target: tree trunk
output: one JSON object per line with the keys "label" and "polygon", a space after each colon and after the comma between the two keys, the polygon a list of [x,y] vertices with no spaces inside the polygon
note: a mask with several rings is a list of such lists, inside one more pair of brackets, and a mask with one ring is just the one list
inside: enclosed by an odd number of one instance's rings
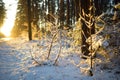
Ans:
{"label": "tree trunk", "polygon": [[[81,22],[84,24],[82,25],[82,31],[84,32],[82,34],[81,36],[82,36],[82,45],[84,46],[82,47],[82,53],[83,53],[83,55],[86,55],[87,56],[90,53],[88,49],[89,49],[89,46],[88,43],[86,43],[86,39],[91,36],[90,35],[95,33],[94,24],[91,26],[91,29],[90,28],[89,29],[84,20],[81,20]],[[91,16],[94,15],[94,12],[93,9],[91,11],[89,10],[90,6],[93,6],[91,5],[91,1],[90,0],[81,0],[81,13],[80,14],[81,14],[81,16],[87,21],[89,21],[90,20],[90,17],[86,17],[85,14],[87,14],[87,15],[90,14]],[[83,11],[85,12],[83,13]],[[86,13],[84,14],[84,13]]]}
{"label": "tree trunk", "polygon": [[69,13],[70,11],[69,0],[67,0],[67,13],[66,18],[67,28],[69,26],[70,18],[70,14]]}
{"label": "tree trunk", "polygon": [[60,21],[60,28],[63,28],[64,20],[64,0],[60,0],[60,10],[59,14],[60,18],[59,17]]}
{"label": "tree trunk", "polygon": [[32,40],[32,34],[31,21],[31,0],[27,0],[28,4],[28,36],[29,40]]}

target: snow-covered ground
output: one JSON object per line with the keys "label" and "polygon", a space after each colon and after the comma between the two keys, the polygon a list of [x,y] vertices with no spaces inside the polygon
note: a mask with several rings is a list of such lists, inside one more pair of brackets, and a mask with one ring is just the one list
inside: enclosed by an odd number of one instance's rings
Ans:
{"label": "snow-covered ground", "polygon": [[[93,69],[93,76],[89,76],[88,73],[87,68],[89,68],[88,64],[88,60],[84,60],[79,57],[81,52],[76,49],[72,49],[72,48],[68,46],[64,46],[61,51],[61,53],[57,63],[57,65],[53,65],[56,55],[59,51],[59,45],[58,47],[56,42],[55,46],[54,44],[51,51],[50,60],[47,60],[46,63],[42,62],[45,64],[39,65],[32,59],[31,55],[32,53],[34,57],[39,63],[43,55],[45,58],[48,53],[50,42],[47,42],[43,41],[39,42],[38,40],[28,41],[27,39],[18,37],[20,38],[9,39],[11,40],[0,39],[0,80],[120,80],[120,72],[119,67],[117,68],[112,65],[107,64],[107,67],[105,63],[101,64],[96,64]],[[97,62],[97,58],[96,61],[94,62]],[[37,44],[40,43],[40,45]],[[108,67],[109,66],[111,67]]]}

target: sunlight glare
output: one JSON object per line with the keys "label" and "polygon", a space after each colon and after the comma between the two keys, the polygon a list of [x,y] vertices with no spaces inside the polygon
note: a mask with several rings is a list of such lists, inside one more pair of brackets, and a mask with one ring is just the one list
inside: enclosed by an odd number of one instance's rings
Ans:
{"label": "sunlight glare", "polygon": [[14,24],[12,22],[8,22],[8,19],[4,24],[1,29],[1,32],[7,37],[9,37],[11,35],[11,31]]}
{"label": "sunlight glare", "polygon": [[4,0],[5,4],[5,8],[7,9],[6,14],[6,18],[3,25],[1,29],[1,32],[7,37],[9,37],[11,35],[11,31],[14,25],[15,17],[16,17],[17,3],[15,0],[11,0],[14,2],[10,2],[10,0]]}
{"label": "sunlight glare", "polygon": [[12,39],[13,38],[6,37],[8,38],[3,38],[0,40],[7,41],[8,41]]}

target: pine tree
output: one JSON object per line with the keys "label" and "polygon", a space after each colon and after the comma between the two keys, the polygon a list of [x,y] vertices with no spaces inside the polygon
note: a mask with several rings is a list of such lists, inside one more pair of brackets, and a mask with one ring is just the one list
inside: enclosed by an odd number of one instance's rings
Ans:
{"label": "pine tree", "polygon": [[0,27],[1,27],[4,21],[5,15],[5,5],[3,1],[4,0],[0,0]]}
{"label": "pine tree", "polygon": [[12,32],[12,36],[16,37],[20,35],[22,32],[22,31],[27,30],[28,26],[28,19],[27,18],[28,14],[26,13],[28,13],[28,9],[27,4],[28,6],[27,1],[28,0],[22,1],[24,0],[19,0],[18,3],[17,7],[18,5],[17,10],[16,17],[14,26]]}

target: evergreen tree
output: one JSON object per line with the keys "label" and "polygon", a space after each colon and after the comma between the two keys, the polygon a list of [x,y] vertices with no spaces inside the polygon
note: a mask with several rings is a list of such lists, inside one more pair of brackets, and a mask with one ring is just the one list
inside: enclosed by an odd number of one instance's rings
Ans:
{"label": "evergreen tree", "polygon": [[3,1],[4,0],[0,0],[0,27],[1,27],[4,21],[5,15],[5,5]]}
{"label": "evergreen tree", "polygon": [[[16,36],[20,35],[21,32],[25,30],[28,30],[28,13],[29,15],[28,10],[28,4],[27,0],[23,1],[25,0],[19,0],[18,3],[18,5],[16,17],[14,28],[13,27],[12,33],[17,33],[15,34],[17,35],[13,34],[13,36]],[[39,5],[40,1],[38,0],[31,0],[30,6],[31,6],[30,10],[31,14],[30,18],[31,16],[31,18],[30,22],[31,20],[30,24],[34,25],[31,27],[34,28],[37,30],[38,28],[39,27],[35,25],[37,25],[37,21],[39,20],[40,11],[39,7],[41,7]]]}
{"label": "evergreen tree", "polygon": [[[22,1],[24,0],[19,0],[18,3],[17,11],[16,16],[14,27],[12,31],[12,36],[19,36],[23,30],[27,30],[28,25],[27,21],[28,22],[27,16],[28,16],[27,12],[28,14],[28,9],[27,4],[28,6],[27,1],[28,0]],[[15,35],[15,33],[16,33],[16,34]]]}
{"label": "evergreen tree", "polygon": [[63,28],[64,22],[64,0],[60,0],[60,4],[59,11],[59,16],[60,18],[59,17],[60,23],[60,27]]}

